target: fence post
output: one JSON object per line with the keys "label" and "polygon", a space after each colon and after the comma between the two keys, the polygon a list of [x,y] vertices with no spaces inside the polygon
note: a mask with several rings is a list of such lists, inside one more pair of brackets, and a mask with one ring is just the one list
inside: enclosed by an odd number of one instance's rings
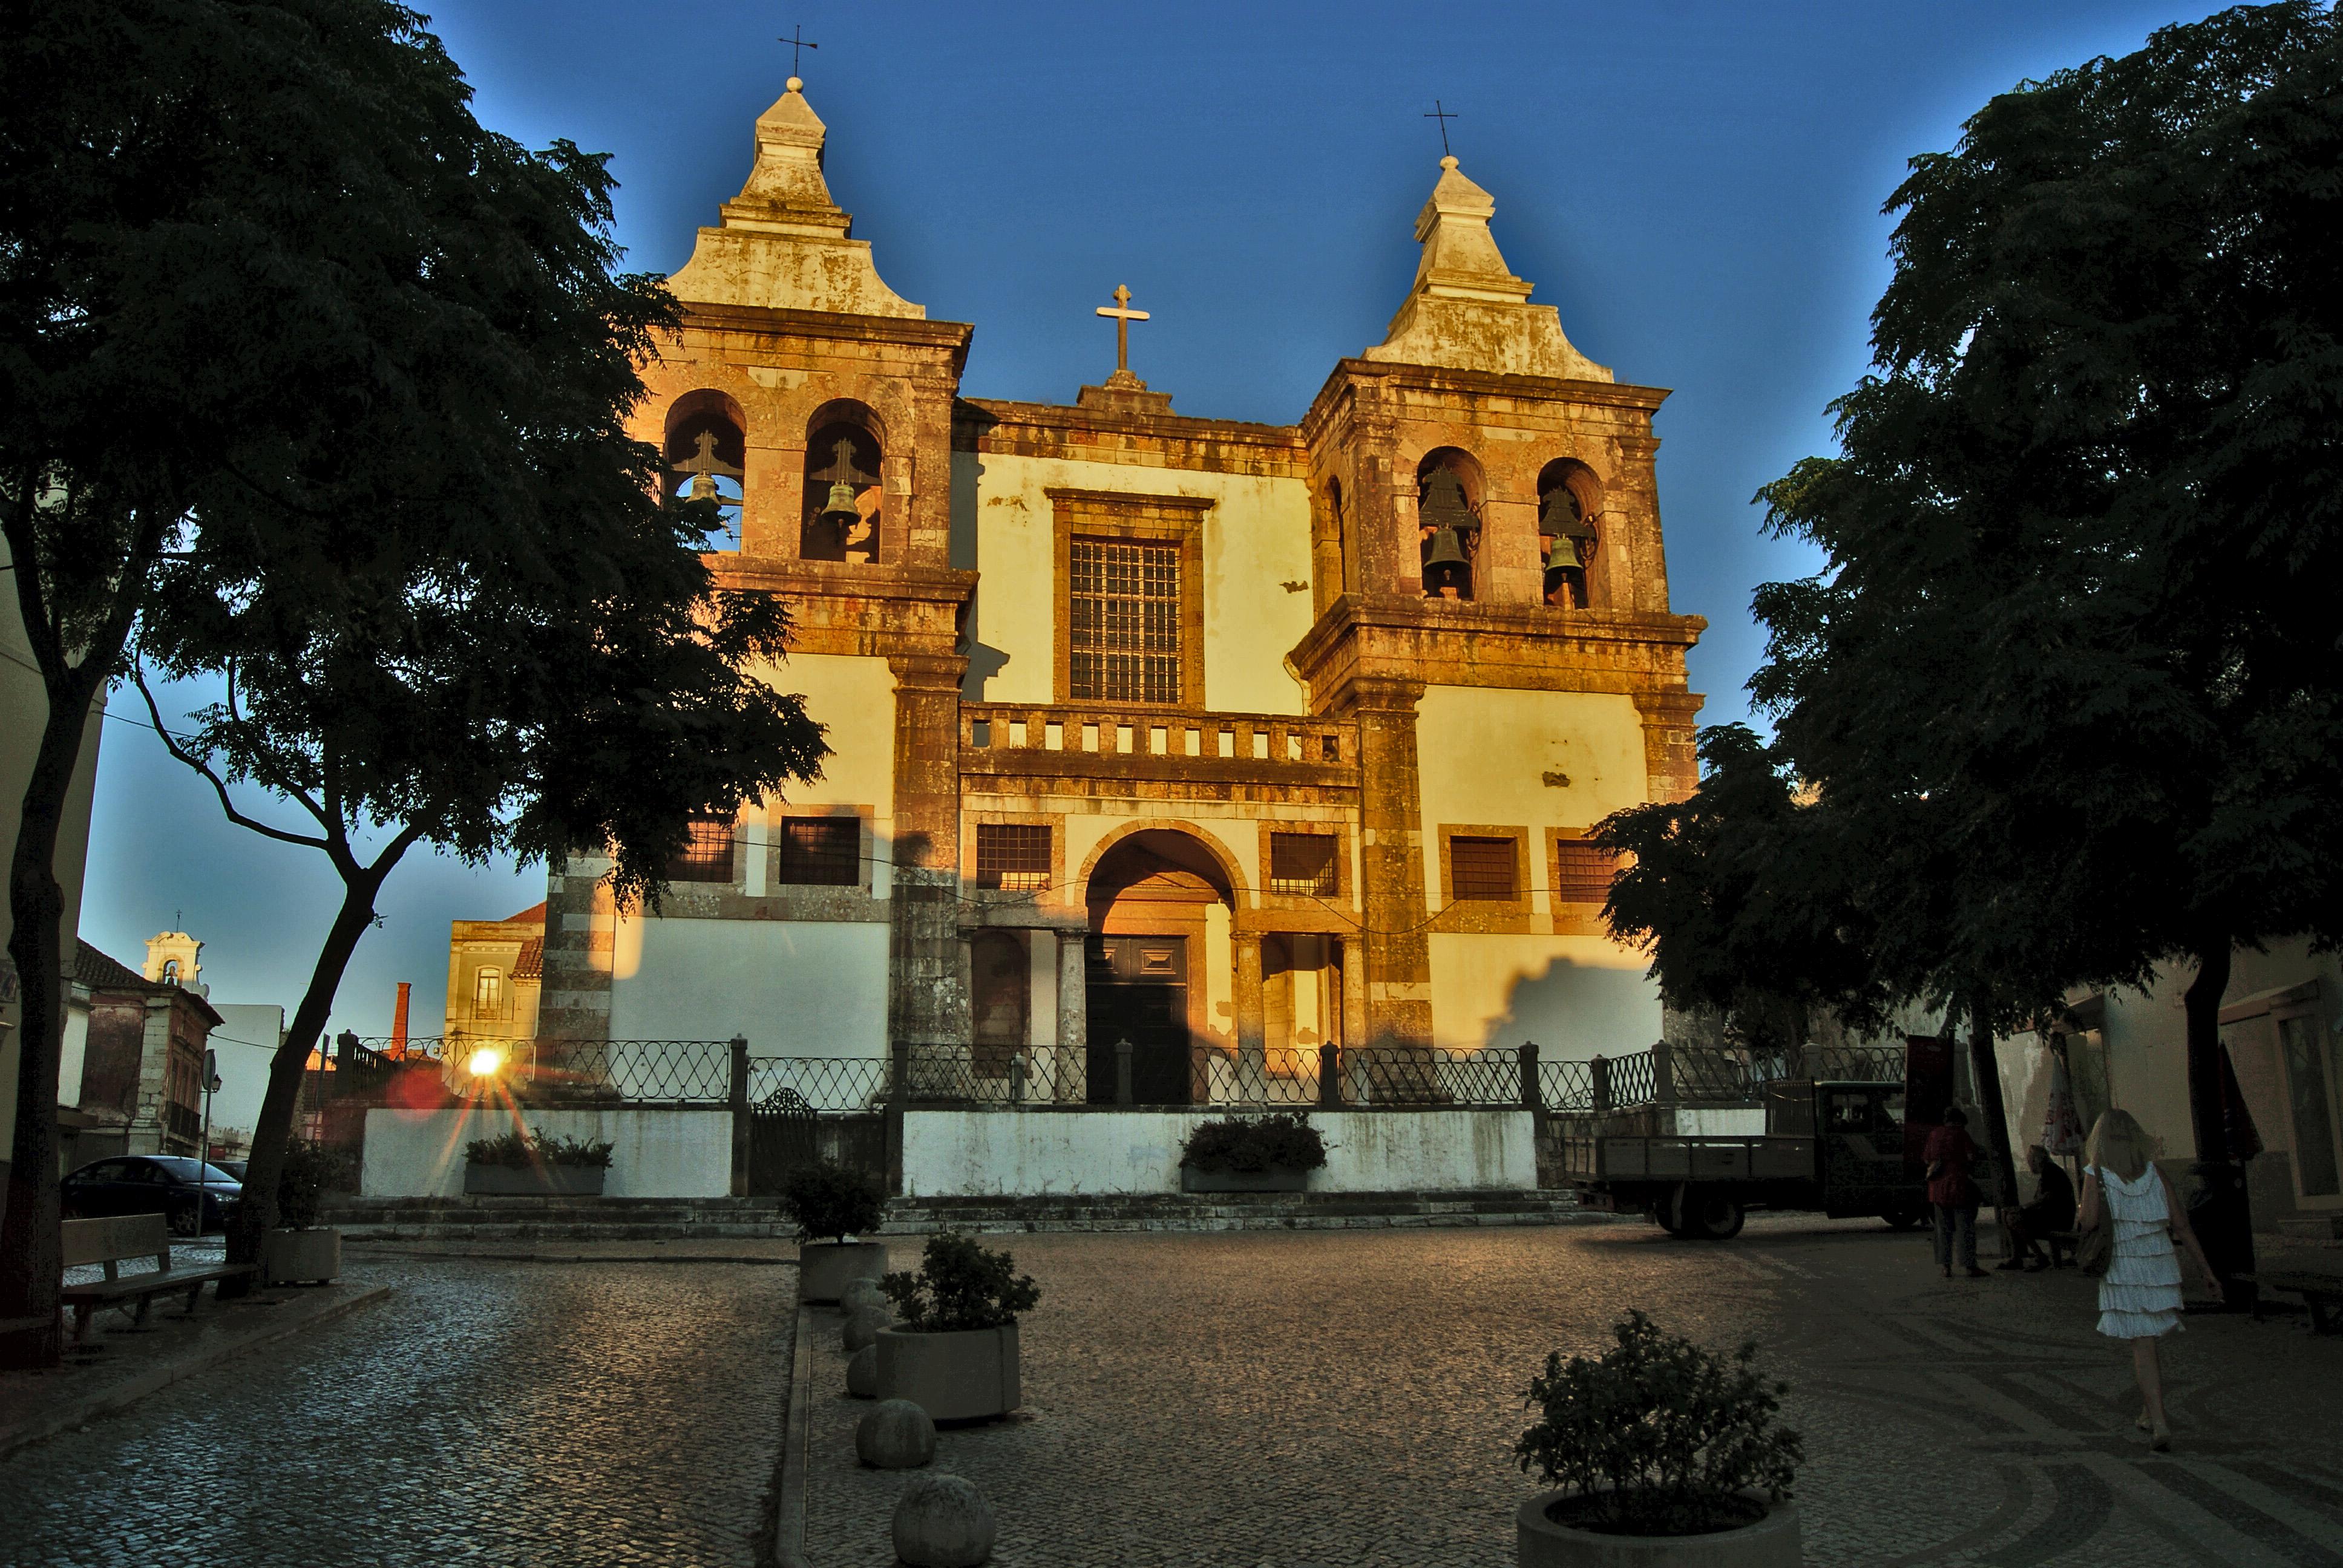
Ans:
{"label": "fence post", "polygon": [[1534,1041],[1524,1041],[1520,1050],[1519,1058],[1521,1107],[1535,1115],[1543,1111],[1539,1063],[1540,1049]]}
{"label": "fence post", "polygon": [[1654,1103],[1664,1106],[1672,1105],[1676,1101],[1672,1047],[1665,1040],[1654,1042],[1650,1051]]}
{"label": "fence post", "polygon": [[1604,1055],[1597,1054],[1589,1062],[1592,1111],[1597,1114],[1606,1113],[1612,1109],[1611,1062]]}
{"label": "fence post", "polygon": [[1326,1110],[1339,1110],[1343,1104],[1341,1080],[1341,1046],[1327,1042],[1319,1048],[1319,1104]]}
{"label": "fence post", "polygon": [[1116,1104],[1122,1106],[1131,1105],[1133,1099],[1133,1044],[1127,1037],[1117,1040],[1114,1047],[1116,1061]]}
{"label": "fence post", "polygon": [[749,1194],[751,1151],[751,1114],[749,1106],[749,1043],[745,1037],[737,1035],[730,1039],[729,1100],[732,1115],[732,1133],[729,1190],[733,1197],[744,1197]]}

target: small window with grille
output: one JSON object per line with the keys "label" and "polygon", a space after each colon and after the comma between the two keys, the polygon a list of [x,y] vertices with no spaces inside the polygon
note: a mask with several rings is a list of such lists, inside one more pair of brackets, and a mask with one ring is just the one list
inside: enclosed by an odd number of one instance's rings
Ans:
{"label": "small window with grille", "polygon": [[789,818],[784,819],[779,839],[777,879],[781,884],[852,886],[860,883],[860,820],[853,818]]}
{"label": "small window with grille", "polygon": [[681,851],[670,859],[666,869],[669,881],[729,882],[732,879],[734,825],[729,818],[695,817],[689,826],[689,838]]}
{"label": "small window with grille", "polygon": [[1181,702],[1181,548],[1177,543],[1077,538],[1071,540],[1069,568],[1069,680],[1073,699],[1171,704]]}
{"label": "small window with grille", "polygon": [[1048,890],[1051,881],[1051,830],[1048,825],[1015,824],[980,824],[977,828],[977,884],[980,888],[1036,892]]}
{"label": "small window with grille", "polygon": [[1559,901],[1596,904],[1604,902],[1609,896],[1612,882],[1620,868],[1620,859],[1614,853],[1586,840],[1558,839],[1555,843],[1556,878],[1555,896]]}
{"label": "small window with grille", "polygon": [[1455,900],[1509,901],[1519,897],[1516,875],[1516,844],[1513,838],[1457,836],[1450,839],[1451,894]]}
{"label": "small window with grille", "polygon": [[1275,893],[1326,897],[1338,893],[1337,839],[1328,834],[1272,833],[1270,890]]}

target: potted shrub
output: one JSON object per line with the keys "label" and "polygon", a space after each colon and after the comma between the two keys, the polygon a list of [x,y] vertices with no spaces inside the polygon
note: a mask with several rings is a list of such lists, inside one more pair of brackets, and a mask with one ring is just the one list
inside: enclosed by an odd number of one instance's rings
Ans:
{"label": "potted shrub", "polygon": [[1526,1568],[1797,1568],[1802,1550],[1798,1516],[1787,1489],[1803,1454],[1799,1434],[1774,1423],[1785,1384],[1768,1382],[1755,1370],[1755,1343],[1744,1343],[1729,1360],[1715,1358],[1687,1339],[1664,1334],[1641,1311],[1632,1311],[1614,1329],[1616,1345],[1598,1360],[1552,1354],[1527,1391],[1527,1403],[1541,1414],[1515,1445],[1522,1470],[1535,1468],[1551,1490],[1527,1499],[1517,1513],[1517,1562]]}
{"label": "potted shrub", "polygon": [[318,1223],[326,1192],[347,1184],[352,1166],[348,1154],[320,1142],[297,1139],[289,1142],[280,1171],[277,1198],[277,1226],[264,1234],[259,1255],[264,1285],[336,1281],[340,1273],[342,1231]]}
{"label": "potted shrub", "polygon": [[1304,1113],[1282,1112],[1266,1115],[1226,1118],[1200,1122],[1191,1131],[1181,1151],[1182,1191],[1191,1192],[1304,1191],[1310,1172],[1327,1164],[1324,1140]]}
{"label": "potted shrub", "polygon": [[465,1193],[475,1195],[598,1195],[602,1193],[614,1147],[611,1141],[547,1136],[542,1132],[515,1130],[493,1138],[470,1141],[467,1146]]}
{"label": "potted shrub", "polygon": [[801,1299],[816,1302],[836,1302],[856,1279],[876,1279],[886,1273],[888,1258],[883,1242],[856,1239],[876,1231],[883,1218],[885,1197],[877,1181],[830,1160],[819,1160],[793,1167],[785,1177],[780,1196],[782,1209],[797,1228]]}
{"label": "potted shrub", "polygon": [[967,1236],[942,1233],[929,1240],[919,1271],[889,1273],[880,1287],[895,1307],[900,1322],[877,1333],[879,1398],[912,1400],[938,1422],[993,1419],[1015,1409],[1021,1402],[1017,1314],[1036,1305],[1040,1292],[1031,1277],[1015,1275],[1011,1253],[990,1251]]}

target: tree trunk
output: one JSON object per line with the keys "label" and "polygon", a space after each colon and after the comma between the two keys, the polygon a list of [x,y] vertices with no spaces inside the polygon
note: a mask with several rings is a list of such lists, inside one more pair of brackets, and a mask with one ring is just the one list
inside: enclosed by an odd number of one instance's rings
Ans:
{"label": "tree trunk", "polygon": [[1967,1000],[1971,1016],[1971,1064],[1985,1129],[1984,1151],[1993,1169],[2001,1207],[2016,1204],[2017,1189],[2002,1083],[1995,1044],[1991,993],[1986,987],[1974,988]]}
{"label": "tree trunk", "polygon": [[2225,1306],[2248,1311],[2258,1303],[2258,1287],[2241,1279],[2256,1271],[2249,1198],[2243,1170],[2228,1142],[2225,1076],[2222,1068],[2219,1013],[2231,974],[2233,945],[2226,931],[2201,937],[2197,945],[2197,973],[2185,994],[2187,1079],[2192,1128],[2197,1151],[2191,1192],[2184,1196],[2190,1222],[2213,1268],[2221,1277]]}
{"label": "tree trunk", "polygon": [[[403,842],[372,867],[344,873],[345,897],[314,967],[312,979],[271,1063],[268,1083],[254,1133],[243,1189],[244,1198],[227,1229],[226,1257],[230,1263],[257,1264],[262,1237],[276,1224],[277,1187],[309,1057],[322,1040],[337,988],[357,946],[375,918],[374,901],[385,879],[404,849]],[[222,1295],[242,1295],[250,1288],[250,1276],[244,1281],[222,1282]]]}
{"label": "tree trunk", "polygon": [[2199,941],[2196,954],[2198,972],[2185,994],[2186,1041],[2186,1074],[2197,1159],[2203,1161],[2225,1161],[2230,1157],[2224,1116],[2225,1106],[2220,1062],[2219,1012],[2231,974],[2232,944],[2223,936]]}
{"label": "tree trunk", "polygon": [[5,1209],[0,1211],[0,1318],[37,1317],[51,1320],[47,1330],[0,1338],[0,1364],[55,1366],[63,1351],[56,1320],[62,1276],[56,1110],[65,1000],[63,918],[66,900],[54,871],[57,844],[93,699],[102,685],[86,665],[50,689],[48,715],[25,795],[10,868],[9,894],[13,927],[8,950],[20,977],[21,997],[17,1031],[20,1054],[13,1145]]}

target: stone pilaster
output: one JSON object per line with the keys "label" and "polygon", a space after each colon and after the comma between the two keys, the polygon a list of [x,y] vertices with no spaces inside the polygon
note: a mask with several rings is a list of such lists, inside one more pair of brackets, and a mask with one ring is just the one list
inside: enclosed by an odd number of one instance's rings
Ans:
{"label": "stone pilaster", "polygon": [[952,655],[894,655],[888,662],[897,680],[893,769],[895,832],[890,898],[890,1036],[893,1041],[918,1044],[966,1044],[972,1035],[959,927],[960,859],[959,702],[967,660]]}
{"label": "stone pilaster", "polygon": [[1424,689],[1422,681],[1363,677],[1352,683],[1353,716],[1358,727],[1361,766],[1362,880],[1366,1000],[1365,1039],[1352,1042],[1373,1046],[1425,1046],[1432,1042],[1431,985],[1416,728],[1417,707]]}
{"label": "stone pilaster", "polygon": [[609,1037],[615,908],[605,879],[612,864],[605,855],[573,854],[556,866],[548,875],[542,964],[543,971],[536,1035],[546,1040],[607,1041]]}
{"label": "stone pilaster", "polygon": [[1262,1093],[1266,1076],[1265,1046],[1265,1021],[1262,938],[1257,932],[1241,931],[1233,936],[1235,973],[1232,997],[1236,1038],[1240,1098],[1252,1098]]}
{"label": "stone pilaster", "polygon": [[1087,1059],[1087,998],[1086,944],[1081,932],[1061,930],[1054,933],[1057,959],[1057,1009],[1056,1039],[1057,1060],[1053,1091],[1058,1100],[1080,1102],[1083,1098]]}
{"label": "stone pilaster", "polygon": [[1639,691],[1632,695],[1642,721],[1649,799],[1656,801],[1684,799],[1694,790],[1699,779],[1694,719],[1705,699],[1685,691]]}

